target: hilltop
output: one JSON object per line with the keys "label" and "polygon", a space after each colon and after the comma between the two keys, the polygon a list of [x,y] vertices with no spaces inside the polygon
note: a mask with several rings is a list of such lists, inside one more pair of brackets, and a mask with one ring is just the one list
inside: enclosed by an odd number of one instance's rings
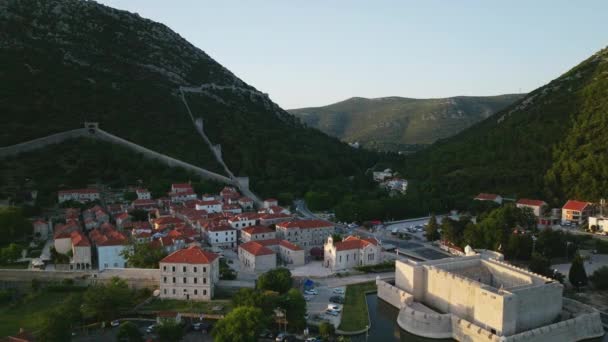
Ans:
{"label": "hilltop", "polygon": [[510,94],[497,96],[475,97],[463,96],[434,99],[418,99],[399,97],[368,98],[354,97],[328,106],[296,109],[289,110],[289,112],[299,118],[309,127],[313,127],[347,142],[358,142],[370,149],[394,151],[413,150],[432,143],[439,139],[447,138],[484,119],[522,98],[524,94]]}
{"label": "hilltop", "polygon": [[419,191],[435,202],[434,207],[449,208],[479,192],[494,192],[509,196],[534,197],[544,198],[553,205],[561,206],[566,199],[596,200],[606,195],[608,184],[608,154],[608,136],[604,133],[608,128],[608,49],[603,49],[551,82],[535,90],[514,104],[452,137],[438,142],[429,148],[406,158],[402,171],[410,178],[414,179]]}
{"label": "hilltop", "polygon": [[181,87],[197,88],[184,94],[195,118],[203,118],[205,131],[213,143],[221,145],[224,160],[235,175],[250,177],[253,190],[261,194],[286,193],[286,197],[300,195],[318,181],[343,180],[360,172],[375,162],[375,155],[353,149],[336,139],[303,125],[273,102],[268,96],[244,82],[205,53],[162,24],[143,18],[136,14],[118,10],[89,1],[65,0],[11,0],[0,2],[0,81],[7,86],[0,88],[0,126],[0,146],[6,146],[82,126],[83,121],[99,122],[101,128],[115,135],[151,149],[216,172],[224,172],[197,132],[180,97]]}

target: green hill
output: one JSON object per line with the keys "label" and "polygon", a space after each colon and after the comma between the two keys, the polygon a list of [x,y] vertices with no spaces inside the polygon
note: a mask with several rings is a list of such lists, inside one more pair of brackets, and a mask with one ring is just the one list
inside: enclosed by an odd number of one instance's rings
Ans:
{"label": "green hill", "polygon": [[5,146],[81,126],[84,121],[97,121],[102,129],[146,147],[218,172],[222,170],[197,132],[179,96],[179,87],[204,87],[200,93],[187,93],[186,97],[195,116],[203,118],[206,132],[214,144],[220,144],[226,162],[235,175],[250,176],[253,190],[263,195],[281,192],[300,195],[318,181],[343,180],[374,164],[377,157],[367,152],[354,150],[336,139],[306,127],[271,101],[267,96],[241,80],[202,51],[165,26],[131,13],[114,9],[89,1],[65,0],[9,0],[0,2],[0,80],[4,86],[0,88],[0,146]]}
{"label": "green hill", "polygon": [[371,99],[355,97],[328,106],[288,110],[289,112],[299,118],[308,125],[347,142],[358,142],[371,149],[394,151],[414,150],[420,148],[416,145],[428,145],[439,139],[447,138],[480,121],[522,98],[523,94],[499,95],[501,96],[471,97],[465,96],[437,99],[418,99],[394,97],[375,98]]}
{"label": "green hill", "polygon": [[417,190],[433,203],[434,208],[450,208],[479,192],[494,192],[509,196],[541,197],[554,205],[561,205],[568,197],[594,201],[608,194],[608,136],[604,133],[608,128],[608,49],[603,49],[548,84],[537,89],[502,111],[450,138],[439,141],[428,149],[407,157],[402,172],[415,183]]}

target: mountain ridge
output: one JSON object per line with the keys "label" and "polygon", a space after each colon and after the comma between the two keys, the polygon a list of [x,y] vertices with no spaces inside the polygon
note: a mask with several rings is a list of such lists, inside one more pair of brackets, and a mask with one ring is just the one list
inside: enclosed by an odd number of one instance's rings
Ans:
{"label": "mountain ridge", "polygon": [[375,98],[353,97],[327,106],[292,109],[288,111],[310,127],[314,127],[328,134],[349,142],[358,142],[371,149],[395,151],[418,145],[428,145],[439,139],[446,138],[502,109],[523,96],[522,94],[506,94],[494,96],[462,96],[422,99],[394,96]]}

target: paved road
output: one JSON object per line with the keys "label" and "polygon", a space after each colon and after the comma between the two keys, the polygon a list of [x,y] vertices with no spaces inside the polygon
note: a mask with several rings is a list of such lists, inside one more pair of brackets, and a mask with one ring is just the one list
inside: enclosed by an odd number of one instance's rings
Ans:
{"label": "paved road", "polygon": [[[335,287],[329,287],[325,285],[319,285],[314,288],[318,291],[318,295],[312,295],[310,301],[307,302],[307,312],[309,315],[309,320],[317,321],[317,318],[331,322],[336,328],[339,326],[341,319],[342,312],[338,316],[334,316],[325,314],[325,311],[328,307],[330,297],[336,295],[332,292]],[[344,290],[344,287],[339,287]]]}

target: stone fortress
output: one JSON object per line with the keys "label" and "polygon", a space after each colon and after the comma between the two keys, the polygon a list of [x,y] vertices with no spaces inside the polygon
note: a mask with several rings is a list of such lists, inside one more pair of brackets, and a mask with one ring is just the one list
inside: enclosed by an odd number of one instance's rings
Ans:
{"label": "stone fortress", "polygon": [[411,261],[396,261],[395,285],[377,279],[378,297],[400,309],[397,320],[402,329],[419,336],[441,339],[452,338],[458,341],[506,341],[578,341],[602,336],[604,332],[598,311],[586,305],[563,297],[563,285],[556,281],[511,265],[503,261],[503,254],[487,251],[477,253],[467,246],[466,256],[421,262]]}

